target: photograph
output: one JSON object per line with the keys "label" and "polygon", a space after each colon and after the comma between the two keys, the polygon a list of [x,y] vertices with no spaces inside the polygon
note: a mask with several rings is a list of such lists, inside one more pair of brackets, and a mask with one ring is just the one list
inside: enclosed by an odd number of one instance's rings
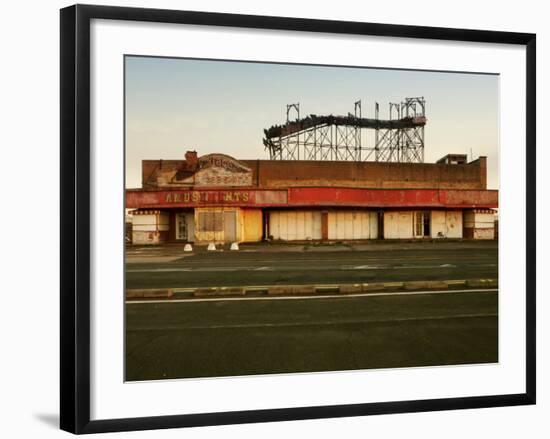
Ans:
{"label": "photograph", "polygon": [[279,63],[134,55],[124,55],[124,148],[125,172],[124,235],[124,355],[125,381],[139,381],[422,367],[451,367],[499,362],[498,264],[499,152],[499,75],[495,73],[393,69],[378,67]]}

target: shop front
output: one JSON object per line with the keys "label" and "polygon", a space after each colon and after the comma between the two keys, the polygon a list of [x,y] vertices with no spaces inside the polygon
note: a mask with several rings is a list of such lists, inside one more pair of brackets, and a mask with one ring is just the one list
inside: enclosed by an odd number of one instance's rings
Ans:
{"label": "shop front", "polygon": [[498,207],[498,191],[485,189],[484,172],[485,160],[480,159],[469,164],[408,164],[384,164],[385,168],[395,165],[395,173],[388,173],[397,180],[390,185],[387,181],[376,182],[366,173],[373,165],[369,163],[349,163],[349,175],[357,175],[357,181],[344,180],[339,176],[318,175],[318,167],[305,163],[302,176],[298,175],[292,181],[287,174],[279,176],[272,168],[280,169],[280,162],[264,161],[238,161],[228,156],[212,154],[199,158],[189,153],[186,161],[145,161],[143,167],[144,188],[126,190],[126,206],[132,213],[132,240],[134,244],[189,243],[215,243],[256,242],[264,240],[287,241],[338,241],[384,239],[494,239],[494,209]]}

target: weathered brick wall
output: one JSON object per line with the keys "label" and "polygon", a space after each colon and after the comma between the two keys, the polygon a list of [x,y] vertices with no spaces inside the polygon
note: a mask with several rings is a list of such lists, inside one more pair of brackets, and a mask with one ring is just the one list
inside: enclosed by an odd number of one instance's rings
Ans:
{"label": "weathered brick wall", "polygon": [[[453,165],[430,163],[416,164],[404,163],[362,162],[294,161],[239,160],[246,166],[253,170],[253,186],[276,188],[299,186],[318,186],[378,188],[445,189],[486,189],[487,171],[486,157],[481,157],[468,164]],[[186,166],[185,160],[143,160],[142,165],[142,188],[153,188],[156,184],[158,173],[174,171]]]}
{"label": "weathered brick wall", "polygon": [[452,165],[428,163],[421,164],[368,162],[284,161],[276,161],[242,160],[243,164],[253,169],[253,180],[258,182],[260,187],[317,186],[380,188],[429,188],[452,189],[486,189],[486,158],[482,157],[472,163],[460,165]]}

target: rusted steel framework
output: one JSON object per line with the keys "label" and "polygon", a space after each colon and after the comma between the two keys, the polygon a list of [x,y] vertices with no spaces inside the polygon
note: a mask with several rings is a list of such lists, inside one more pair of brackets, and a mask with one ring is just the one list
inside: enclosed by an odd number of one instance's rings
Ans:
{"label": "rusted steel framework", "polygon": [[[383,120],[379,119],[379,104],[375,105],[375,118],[362,118],[361,100],[354,103],[354,114],[349,113],[345,116],[320,116],[312,114],[304,118],[300,118],[300,103],[287,104],[287,119],[285,124],[273,126],[264,130],[263,144],[269,151],[271,160],[324,160],[373,161],[422,163],[424,159],[424,127],[426,123],[425,110],[425,101],[423,97],[406,98],[402,103],[389,103],[389,119]],[[363,129],[375,129],[375,138],[373,146],[364,145]],[[290,118],[292,111],[295,115],[294,121]]]}

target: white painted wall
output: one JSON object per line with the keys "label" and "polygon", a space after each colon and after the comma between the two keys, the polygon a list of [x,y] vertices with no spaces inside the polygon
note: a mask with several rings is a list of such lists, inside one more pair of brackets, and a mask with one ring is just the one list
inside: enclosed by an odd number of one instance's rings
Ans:
{"label": "white painted wall", "polygon": [[446,211],[446,229],[447,233],[446,238],[463,238],[463,216],[461,210],[454,210],[452,211]]}
{"label": "white painted wall", "polygon": [[321,223],[321,212],[317,211],[303,211],[278,211],[270,212],[269,217],[269,233],[274,239],[287,240],[317,240],[322,238]]}
{"label": "white painted wall", "polygon": [[464,228],[473,229],[473,239],[494,239],[495,235],[494,225],[495,219],[495,213],[478,212],[474,210],[470,210],[464,212]]}
{"label": "white painted wall", "polygon": [[378,231],[377,216],[376,212],[364,211],[333,211],[328,213],[328,239],[333,240],[375,239],[378,237]]}
{"label": "white painted wall", "polygon": [[143,245],[144,244],[157,244],[162,243],[165,238],[161,232],[167,232],[169,229],[169,214],[166,212],[156,212],[158,213],[144,214],[134,214],[132,224],[132,240],[133,244]]}
{"label": "white painted wall", "polygon": [[431,212],[431,238],[463,238],[462,230],[463,228],[462,219],[462,210],[435,210]]}
{"label": "white painted wall", "polygon": [[169,231],[169,217],[168,213],[164,212],[153,214],[139,214],[133,215],[132,227],[133,231]]}
{"label": "white painted wall", "polygon": [[413,239],[413,211],[392,211],[384,213],[384,239]]}
{"label": "white painted wall", "polygon": [[431,211],[431,221],[430,230],[432,238],[445,238],[447,234],[446,227],[446,211]]}

